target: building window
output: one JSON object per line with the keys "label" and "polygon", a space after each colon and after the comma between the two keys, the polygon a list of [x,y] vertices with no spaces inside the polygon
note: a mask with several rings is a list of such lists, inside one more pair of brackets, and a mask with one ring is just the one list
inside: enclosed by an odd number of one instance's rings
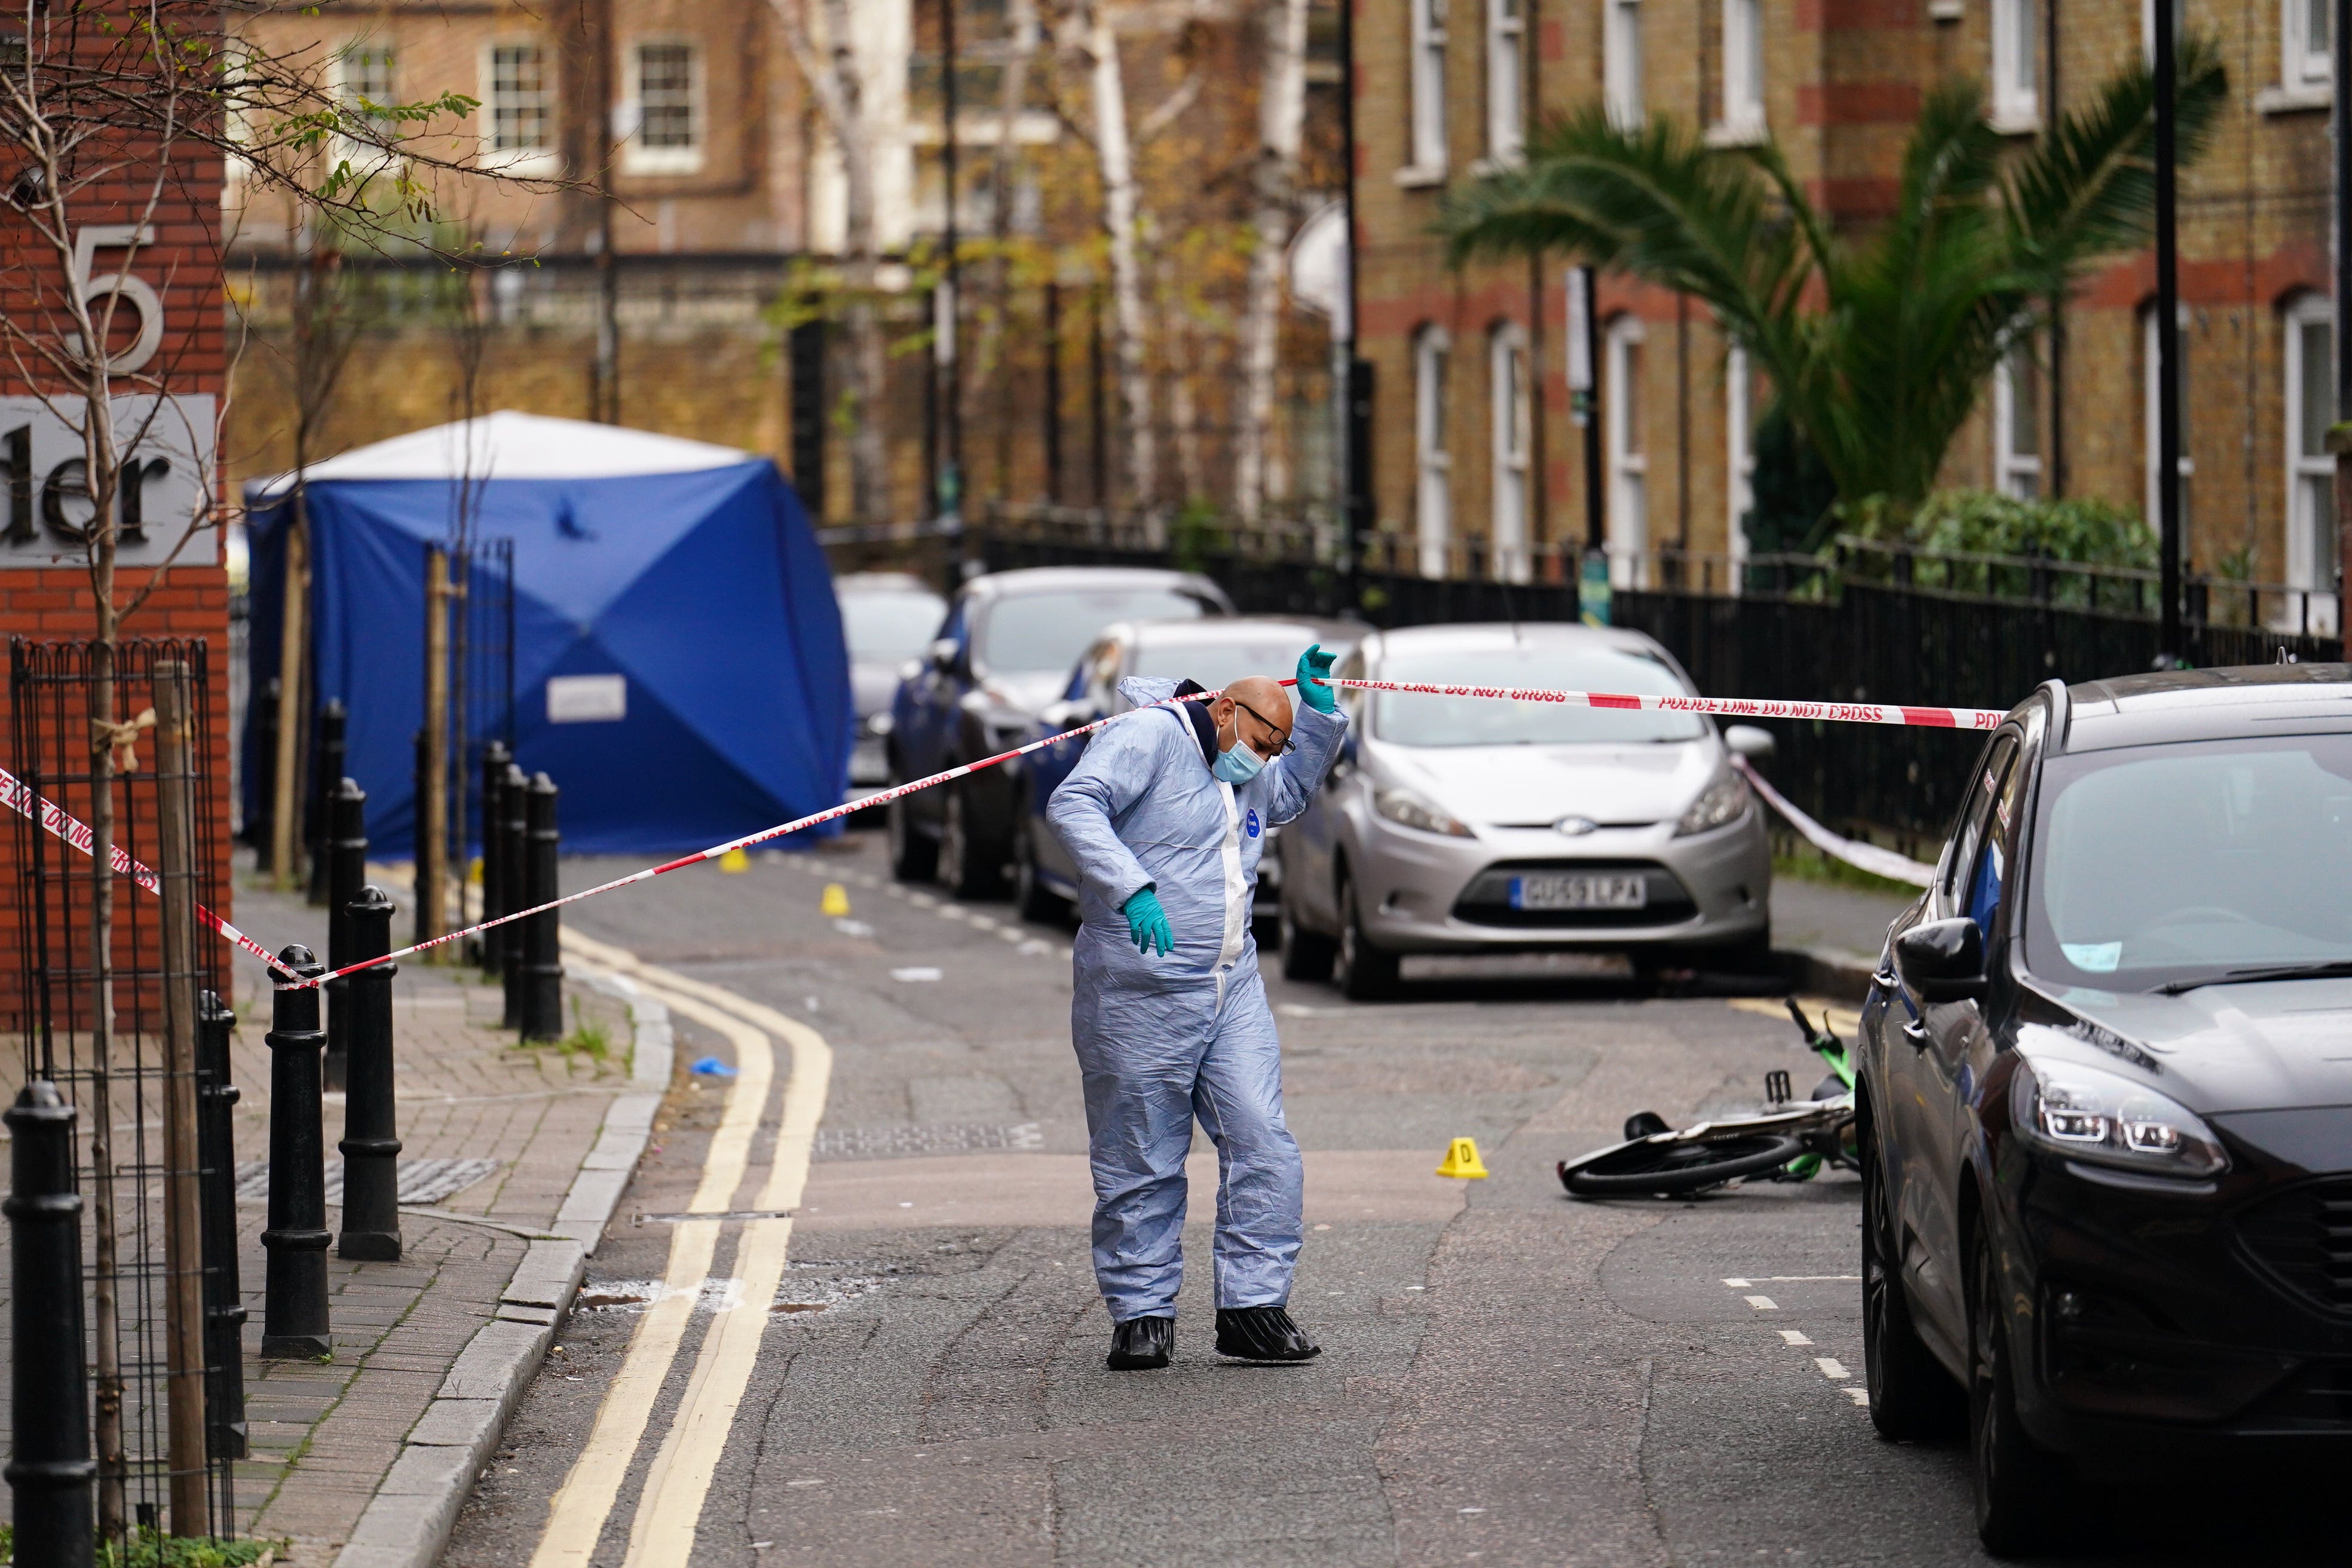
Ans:
{"label": "building window", "polygon": [[2034,500],[2042,492],[2043,463],[2040,437],[2042,426],[2042,376],[2032,343],[2028,340],[2015,343],[1996,368],[1993,387],[1994,477],[1996,488],[2003,494],[2018,500]]}
{"label": "building window", "polygon": [[1628,314],[1611,321],[1607,331],[1604,407],[1607,468],[1609,482],[1607,531],[1612,585],[1627,589],[1647,586],[1647,515],[1643,323]]}
{"label": "building window", "polygon": [[1486,0],[1486,152],[1490,162],[1514,163],[1521,156],[1525,139],[1524,87],[1524,0]]}
{"label": "building window", "polygon": [[1528,337],[1517,323],[1504,323],[1495,328],[1490,340],[1490,414],[1493,450],[1493,486],[1490,538],[1493,574],[1500,581],[1527,582],[1532,574],[1529,543],[1531,416]]}
{"label": "building window", "polygon": [[349,45],[334,58],[334,86],[338,109],[357,134],[335,138],[334,156],[359,174],[373,173],[390,160],[383,143],[398,137],[398,129],[381,112],[394,102],[394,51],[389,44],[362,38]]}
{"label": "building window", "polygon": [[1992,90],[1992,119],[2000,129],[2027,129],[2039,122],[2039,23],[2037,0],[1993,0],[1991,12]]}
{"label": "building window", "polygon": [[703,163],[702,118],[698,52],[692,44],[677,40],[638,43],[635,50],[632,75],[633,100],[625,106],[625,121],[632,128],[623,148],[622,162],[625,172],[649,174],[673,174],[699,173]]}
{"label": "building window", "polygon": [[1754,405],[1752,372],[1746,349],[1735,343],[1727,352],[1726,363],[1727,472],[1727,534],[1731,591],[1738,595],[1744,585],[1744,566],[1749,552],[1745,522],[1754,507],[1753,481],[1756,465],[1753,441]]}
{"label": "building window", "polygon": [[[2160,510],[2158,489],[2161,450],[2157,368],[2158,363],[2158,314],[2152,308],[2142,312],[2142,372],[2144,404],[2144,457],[2146,478],[2146,521],[2152,532],[2160,531]],[[2187,308],[2182,306],[2179,315],[2179,352],[2175,380],[2179,389],[2180,447],[2177,468],[2181,477],[2181,529],[2185,541],[2191,511],[2189,478],[2195,470],[2191,452],[2190,373]]]}
{"label": "building window", "polygon": [[1411,173],[1432,178],[1441,175],[1447,166],[1445,94],[1446,42],[1446,0],[1411,0],[1412,95],[1410,132]]}
{"label": "building window", "polygon": [[484,110],[488,132],[485,161],[510,170],[534,173],[553,167],[553,90],[544,49],[536,42],[495,43],[488,51]]}
{"label": "building window", "polygon": [[2287,535],[2287,584],[2314,593],[2293,595],[2285,609],[2290,626],[2333,636],[2337,625],[2336,592],[2340,563],[2340,549],[2334,507],[2335,458],[2327,452],[2326,437],[2334,419],[2335,398],[2332,310],[2327,297],[2306,294],[2287,312],[2285,353],[2289,507]]}
{"label": "building window", "polygon": [[2335,0],[2283,0],[2283,23],[2282,86],[2292,91],[2326,88],[2332,78],[2332,23]]}
{"label": "building window", "polygon": [[1425,325],[1414,338],[1414,373],[1416,468],[1416,500],[1419,564],[1423,575],[1439,579],[1449,574],[1451,548],[1451,460],[1448,447],[1450,341],[1444,328]]}
{"label": "building window", "polygon": [[1641,0],[1606,0],[1603,45],[1604,95],[1609,120],[1621,130],[1638,130],[1645,117],[1643,92],[1643,63]]}
{"label": "building window", "polygon": [[1763,91],[1763,57],[1761,0],[1722,0],[1722,128],[1738,140],[1760,136],[1766,122]]}

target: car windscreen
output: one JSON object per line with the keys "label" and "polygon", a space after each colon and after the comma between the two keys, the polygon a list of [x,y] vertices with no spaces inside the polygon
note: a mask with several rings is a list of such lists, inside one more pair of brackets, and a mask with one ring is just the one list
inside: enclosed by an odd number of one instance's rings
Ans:
{"label": "car windscreen", "polygon": [[845,594],[840,599],[845,637],[852,659],[858,662],[897,662],[918,657],[940,627],[946,607],[944,600],[933,595],[899,590]]}
{"label": "car windscreen", "polygon": [[2028,969],[2047,979],[2113,991],[2129,991],[2210,977],[2231,969],[2352,960],[2352,734],[2180,743],[2062,756],[2045,764],[2035,837],[2026,939]]}
{"label": "car windscreen", "polygon": [[1136,650],[1129,674],[1150,678],[1192,679],[1209,690],[1219,690],[1234,679],[1255,674],[1279,680],[1293,674],[1300,654],[1314,639],[1309,633],[1263,642],[1209,645],[1185,644],[1154,647],[1148,640]]}
{"label": "car windscreen", "polygon": [[1199,618],[1206,610],[1203,602],[1164,587],[1139,586],[1051,591],[1011,595],[995,602],[989,610],[974,650],[975,664],[992,672],[1013,674],[1066,671],[1097,633],[1109,623],[1129,620]]}
{"label": "car windscreen", "polygon": [[[1559,703],[1445,697],[1414,693],[1380,693],[1371,732],[1382,741],[1409,746],[1444,747],[1515,744],[1636,743],[1690,741],[1705,733],[1706,720],[1688,713],[1598,709]],[[1507,686],[1642,695],[1688,695],[1685,688],[1664,662],[1637,651],[1599,647],[1577,649],[1525,645],[1487,650],[1400,656],[1382,660],[1376,675],[1381,680],[1452,685]]]}

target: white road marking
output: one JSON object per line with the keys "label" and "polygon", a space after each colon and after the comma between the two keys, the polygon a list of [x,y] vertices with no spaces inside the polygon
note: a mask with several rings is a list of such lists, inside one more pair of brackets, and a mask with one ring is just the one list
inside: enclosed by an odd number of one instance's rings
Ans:
{"label": "white road marking", "polygon": [[1844,1390],[1855,1405],[1864,1407],[1868,1406],[1869,1395],[1865,1387],[1849,1387]]}
{"label": "white road marking", "polygon": [[893,980],[904,983],[924,983],[938,982],[943,978],[943,972],[937,967],[926,966],[910,966],[892,970],[889,974]]}
{"label": "white road marking", "polygon": [[1751,1286],[1752,1281],[1744,1278],[1725,1278],[1722,1282],[1727,1287],[1737,1290],[1745,1290]]}
{"label": "white road marking", "polygon": [[1840,1361],[1831,1357],[1818,1357],[1813,1359],[1817,1367],[1824,1376],[1833,1381],[1843,1383],[1850,1375]]}
{"label": "white road marking", "polygon": [[1727,1279],[1726,1284],[1739,1288],[1759,1283],[1860,1282],[1861,1277],[1856,1275],[1828,1275],[1824,1276],[1798,1276],[1759,1277],[1754,1279],[1745,1279],[1735,1282]]}
{"label": "white road marking", "polygon": [[1783,1329],[1778,1331],[1787,1344],[1793,1347],[1810,1346],[1814,1342],[1801,1331]]}
{"label": "white road marking", "polygon": [[1778,1305],[1772,1299],[1767,1296],[1751,1294],[1745,1297],[1748,1304],[1757,1310],[1778,1310]]}

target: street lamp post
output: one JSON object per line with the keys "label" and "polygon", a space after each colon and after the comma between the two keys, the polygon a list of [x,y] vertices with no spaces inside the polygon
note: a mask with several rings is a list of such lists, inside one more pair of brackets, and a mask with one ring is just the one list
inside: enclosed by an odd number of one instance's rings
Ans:
{"label": "street lamp post", "polygon": [[2334,211],[2333,238],[2335,416],[2327,444],[2336,459],[2334,502],[2338,552],[2336,631],[2339,637],[2352,637],[2345,609],[2344,584],[2352,573],[2352,0],[2334,0],[2332,24],[2333,79],[2336,85],[2332,104]]}
{"label": "street lamp post", "polygon": [[1339,39],[1341,70],[1341,136],[1346,242],[1337,369],[1341,373],[1338,484],[1347,604],[1360,604],[1361,563],[1370,504],[1370,419],[1372,391],[1371,366],[1359,358],[1358,158],[1356,114],[1357,84],[1353,12],[1359,0],[1339,0]]}
{"label": "street lamp post", "polygon": [[938,512],[954,535],[958,559],[968,568],[971,552],[961,524],[962,464],[962,428],[957,340],[960,310],[960,239],[957,222],[959,173],[956,0],[940,0],[943,112],[942,153],[944,189],[943,251],[945,270],[935,301],[934,333],[944,460],[939,475]]}
{"label": "street lamp post", "polygon": [[2183,655],[2181,615],[2183,539],[2179,475],[2180,438],[2176,126],[2176,15],[2171,0],[2158,0],[2152,8],[2154,37],[2157,318],[2155,336],[2158,441],[2157,484],[2160,550],[2159,664],[2178,668]]}

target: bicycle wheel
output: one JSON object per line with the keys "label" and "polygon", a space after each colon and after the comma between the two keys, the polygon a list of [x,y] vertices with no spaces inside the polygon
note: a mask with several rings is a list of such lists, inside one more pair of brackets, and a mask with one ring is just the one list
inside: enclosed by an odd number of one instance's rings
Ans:
{"label": "bicycle wheel", "polygon": [[1803,1143],[1797,1136],[1769,1132],[1733,1134],[1705,1142],[1634,1143],[1606,1151],[1580,1162],[1562,1162],[1558,1170],[1567,1192],[1577,1196],[1685,1194],[1777,1169],[1803,1152]]}

